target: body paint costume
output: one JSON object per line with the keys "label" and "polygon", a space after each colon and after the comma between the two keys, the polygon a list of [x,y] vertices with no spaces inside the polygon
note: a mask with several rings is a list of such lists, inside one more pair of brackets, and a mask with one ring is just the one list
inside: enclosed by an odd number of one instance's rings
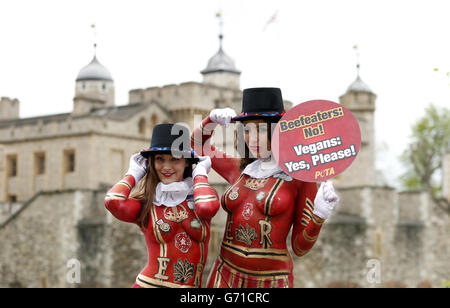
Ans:
{"label": "body paint costume", "polygon": [[[149,222],[146,228],[140,228],[146,239],[148,251],[148,263],[137,277],[135,286],[148,287],[201,287],[203,269],[206,261],[210,231],[211,218],[215,215],[219,207],[219,203],[216,192],[208,183],[207,176],[195,176],[192,195],[188,195],[186,199],[178,205],[170,207],[164,205],[158,206],[153,204],[150,211]],[[136,223],[142,206],[140,202],[129,197],[130,191],[136,185],[133,176],[128,175],[111,188],[105,199],[105,207],[118,219],[125,222]]]}
{"label": "body paint costume", "polygon": [[[217,149],[209,142],[213,132],[211,129],[217,125],[208,117],[202,121],[201,127],[195,129],[191,138],[191,146],[197,150],[203,148],[203,155],[211,156],[212,168],[224,178],[231,186],[226,190],[221,199],[223,209],[228,213],[226,228],[220,250],[220,254],[210,274],[207,287],[244,287],[248,288],[265,287],[293,287],[293,262],[286,245],[287,237],[292,225],[292,246],[294,253],[298,256],[303,256],[312,248],[317,239],[324,220],[313,215],[314,201],[317,191],[317,184],[298,181],[283,173],[281,169],[269,162],[269,168],[258,175],[262,162],[258,160],[247,166],[250,174],[257,175],[253,177],[240,170],[240,159],[232,157]],[[202,129],[207,126],[210,130]]]}
{"label": "body paint costume", "polygon": [[[142,287],[146,288],[161,287],[169,288],[173,287],[192,288],[202,286],[202,275],[207,257],[211,220],[218,210],[220,206],[217,193],[208,183],[207,173],[210,166],[209,158],[194,158],[191,150],[181,150],[178,152],[190,153],[191,157],[186,159],[198,163],[192,174],[193,178],[187,177],[181,182],[174,182],[167,184],[160,182],[156,185],[155,195],[149,210],[148,222],[144,228],[138,221],[144,204],[137,200],[129,197],[131,191],[146,172],[145,167],[148,163],[143,161],[150,155],[160,153],[171,154],[170,145],[178,137],[176,131],[185,129],[177,127],[172,124],[161,124],[154,127],[150,148],[132,156],[130,160],[130,168],[126,176],[109,190],[105,198],[105,206],[111,212],[113,216],[122,221],[137,224],[144,235],[148,252],[148,263],[139,274],[133,287]],[[185,136],[188,141],[189,131]]]}

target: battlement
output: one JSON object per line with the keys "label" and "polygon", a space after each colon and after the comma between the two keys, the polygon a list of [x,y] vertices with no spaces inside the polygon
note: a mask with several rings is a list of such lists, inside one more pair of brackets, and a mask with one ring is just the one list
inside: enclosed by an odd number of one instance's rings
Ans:
{"label": "battlement", "polygon": [[20,103],[18,99],[13,99],[6,97],[1,97],[0,100],[0,121],[5,120],[18,119],[19,117],[19,107]]}
{"label": "battlement", "polygon": [[196,82],[186,82],[178,84],[170,84],[159,87],[151,87],[144,89],[136,89],[129,91],[129,104],[144,103],[149,103],[153,101],[157,101],[163,104],[169,111],[173,111],[183,109],[187,109],[210,110],[216,108],[230,107],[236,109],[240,108],[242,97],[242,92],[238,89],[234,89],[222,87]]}

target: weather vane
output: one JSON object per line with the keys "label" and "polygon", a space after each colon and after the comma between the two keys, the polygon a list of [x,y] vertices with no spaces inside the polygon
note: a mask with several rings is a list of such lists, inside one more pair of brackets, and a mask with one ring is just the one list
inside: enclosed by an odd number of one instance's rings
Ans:
{"label": "weather vane", "polygon": [[357,73],[358,77],[360,74],[360,55],[358,47],[358,45],[354,45],[353,48],[355,51],[356,56],[356,60],[357,64],[356,65],[357,69]]}
{"label": "weather vane", "polygon": [[93,24],[91,24],[91,28],[93,31],[94,45],[93,43],[94,49],[94,53],[96,56],[97,44],[97,31],[96,26],[93,22]]}
{"label": "weather vane", "polygon": [[216,14],[216,18],[218,18],[219,22],[219,33],[220,45],[220,49],[222,49],[223,32],[223,24],[222,11],[220,8],[219,10]]}

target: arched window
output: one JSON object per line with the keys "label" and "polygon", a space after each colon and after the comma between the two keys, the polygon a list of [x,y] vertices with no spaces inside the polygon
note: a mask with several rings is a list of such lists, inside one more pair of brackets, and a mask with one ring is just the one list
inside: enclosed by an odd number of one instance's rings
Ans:
{"label": "arched window", "polygon": [[145,131],[146,125],[145,119],[141,118],[139,122],[138,127],[139,132],[141,135],[145,135]]}
{"label": "arched window", "polygon": [[151,125],[151,130],[155,129],[154,128],[158,123],[158,118],[156,114],[153,114],[151,117],[150,121]]}

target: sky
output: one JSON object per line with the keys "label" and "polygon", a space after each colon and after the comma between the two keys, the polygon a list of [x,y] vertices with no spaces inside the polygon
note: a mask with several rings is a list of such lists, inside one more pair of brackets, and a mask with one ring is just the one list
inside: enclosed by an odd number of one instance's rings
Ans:
{"label": "sky", "polygon": [[314,1],[292,0],[129,0],[125,1],[113,0],[1,0],[0,7],[0,95],[20,99],[20,116],[25,117],[68,112],[72,111],[76,76],[82,67],[88,64],[93,56],[94,35],[91,25],[96,24],[97,57],[112,73],[115,84],[117,105],[127,104],[129,90],[192,81],[202,81],[201,71],[218,49],[218,21],[216,14],[220,9],[223,19],[224,51],[235,60],[237,68],[242,71],[241,88],[268,86],[281,87],[284,98],[297,104],[314,99],[325,99],[337,102],[356,77],[357,56],[354,46],[358,46],[361,79],[377,94],[375,121],[377,148],[377,167],[384,172],[389,184],[397,186],[397,177],[404,171],[397,158],[407,146],[412,124],[424,114],[425,109],[430,103],[449,108],[450,96],[450,48],[448,14],[449,8],[448,1],[429,0],[425,1],[318,0]]}

